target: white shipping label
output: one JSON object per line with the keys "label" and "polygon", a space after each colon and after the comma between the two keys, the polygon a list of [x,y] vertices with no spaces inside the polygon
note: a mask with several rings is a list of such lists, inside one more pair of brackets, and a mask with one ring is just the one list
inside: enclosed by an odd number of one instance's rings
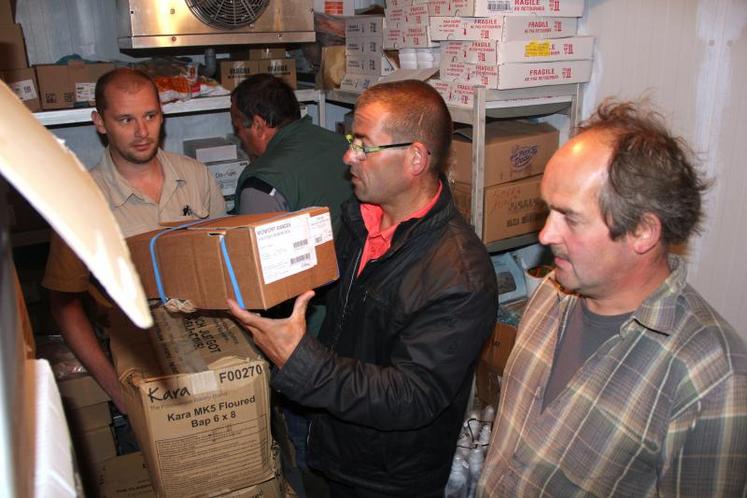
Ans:
{"label": "white shipping label", "polygon": [[75,102],[87,102],[95,100],[95,82],[75,82]]}
{"label": "white shipping label", "polygon": [[29,79],[10,83],[9,85],[13,92],[23,101],[33,100],[37,98],[37,93],[34,85],[33,80]]}
{"label": "white shipping label", "polygon": [[312,238],[309,213],[260,225],[255,228],[260,261],[264,283],[269,284],[313,267],[317,264],[315,247]]}
{"label": "white shipping label", "polygon": [[331,222],[331,217],[329,211],[310,218],[311,232],[312,237],[315,246],[322,244],[333,239],[333,234]]}

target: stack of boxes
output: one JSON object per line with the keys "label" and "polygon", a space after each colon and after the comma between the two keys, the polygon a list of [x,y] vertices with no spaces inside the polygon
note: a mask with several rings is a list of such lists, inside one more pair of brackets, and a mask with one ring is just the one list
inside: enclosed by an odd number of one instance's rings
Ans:
{"label": "stack of boxes", "polygon": [[[518,120],[508,121],[497,121],[486,125],[485,138],[484,207],[484,229],[481,238],[486,244],[540,230],[546,216],[546,209],[540,195],[540,181],[546,164],[559,145],[559,134],[556,129],[545,123],[536,124]],[[457,131],[452,144],[455,160],[449,173],[455,203],[466,219],[470,219],[471,194],[472,154],[471,129]]]}
{"label": "stack of boxes", "polygon": [[583,14],[584,0],[429,0],[431,39],[441,40],[440,78],[430,81],[450,104],[473,106],[473,87],[478,85],[498,90],[583,82],[590,79],[593,42],[592,36],[577,36],[577,18]]}
{"label": "stack of boxes", "polygon": [[206,138],[187,140],[183,141],[183,149],[185,154],[205,164],[208,169],[215,178],[226,202],[226,206],[229,211],[234,207],[235,199],[235,193],[239,177],[244,169],[249,165],[249,161],[236,144],[223,137]]}
{"label": "stack of boxes", "polygon": [[440,56],[439,43],[434,41],[430,34],[429,21],[429,2],[421,0],[393,0],[388,2],[385,11],[385,18],[386,28],[384,34],[384,49],[399,49],[400,63],[403,69],[416,69],[437,67]]}
{"label": "stack of boxes", "polygon": [[272,74],[282,79],[294,90],[297,86],[297,80],[295,59],[288,58],[284,47],[267,47],[263,48],[255,48],[231,53],[230,59],[220,61],[219,72],[221,85],[230,91],[237,87],[241,81],[255,74],[264,73]]}
{"label": "stack of boxes", "polygon": [[112,421],[109,406],[109,398],[93,378],[87,375],[79,375],[58,382],[59,389],[66,414],[81,476],[88,496],[98,496],[98,485],[97,478],[105,461],[116,456],[116,445],[111,426]]}
{"label": "stack of boxes", "polygon": [[384,18],[380,16],[368,16],[364,15],[345,18],[345,44],[346,66],[345,75],[341,83],[340,88],[348,91],[361,92],[377,82],[380,77],[394,72],[396,68],[384,53]]}
{"label": "stack of boxes", "polygon": [[0,79],[8,85],[32,112],[41,110],[37,80],[33,69],[29,68],[26,53],[26,48],[21,26],[13,22],[10,0],[0,0]]}

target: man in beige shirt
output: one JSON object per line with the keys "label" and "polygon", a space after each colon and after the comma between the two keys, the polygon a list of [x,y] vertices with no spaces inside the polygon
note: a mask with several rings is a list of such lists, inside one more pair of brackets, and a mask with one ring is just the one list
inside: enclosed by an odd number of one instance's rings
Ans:
{"label": "man in beige shirt", "polygon": [[[107,137],[108,144],[101,161],[90,172],[106,198],[125,237],[155,229],[164,222],[179,222],[225,215],[225,203],[216,182],[203,164],[183,156],[163,151],[159,147],[163,118],[157,88],[151,79],[142,72],[122,68],[107,73],[98,80],[96,87],[96,110],[92,112],[92,120],[98,132]],[[97,339],[91,320],[82,303],[88,292],[97,304],[110,309],[111,305],[91,281],[91,272],[55,233],[52,238],[46,270],[42,285],[49,289],[51,311],[67,344],[83,365],[109,395],[119,410],[125,412],[116,372]]]}

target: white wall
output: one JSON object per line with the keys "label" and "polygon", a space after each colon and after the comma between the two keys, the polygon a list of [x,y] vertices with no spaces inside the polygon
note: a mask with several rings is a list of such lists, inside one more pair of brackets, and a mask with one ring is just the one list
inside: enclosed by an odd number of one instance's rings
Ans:
{"label": "white wall", "polygon": [[745,163],[747,156],[747,95],[747,0],[586,0],[586,16],[580,26],[580,31],[597,36],[593,76],[585,91],[582,109],[583,117],[587,117],[599,101],[608,95],[630,100],[646,95],[661,110],[677,134],[686,139],[700,157],[704,170],[716,181],[706,200],[706,219],[702,236],[692,240],[688,248],[689,280],[710,302],[713,306],[747,338],[747,330],[742,321],[747,292],[747,170]]}

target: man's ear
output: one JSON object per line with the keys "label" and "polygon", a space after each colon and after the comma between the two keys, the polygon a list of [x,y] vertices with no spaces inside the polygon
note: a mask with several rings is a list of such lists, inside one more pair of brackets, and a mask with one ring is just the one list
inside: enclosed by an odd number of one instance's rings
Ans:
{"label": "man's ear", "polygon": [[420,142],[415,142],[408,148],[407,156],[409,161],[410,171],[413,176],[416,176],[428,172],[430,165],[430,159],[431,157],[426,146]]}
{"label": "man's ear", "polygon": [[265,120],[260,116],[255,114],[252,119],[252,124],[250,125],[256,128],[258,132],[264,133],[269,127],[267,121]]}
{"label": "man's ear", "polygon": [[662,227],[660,219],[653,213],[645,213],[633,233],[628,235],[632,243],[634,251],[639,254],[643,254],[648,252],[657,246],[661,241],[661,237]]}
{"label": "man's ear", "polygon": [[97,132],[104,135],[107,134],[106,128],[105,128],[102,116],[95,110],[91,113],[92,120]]}

